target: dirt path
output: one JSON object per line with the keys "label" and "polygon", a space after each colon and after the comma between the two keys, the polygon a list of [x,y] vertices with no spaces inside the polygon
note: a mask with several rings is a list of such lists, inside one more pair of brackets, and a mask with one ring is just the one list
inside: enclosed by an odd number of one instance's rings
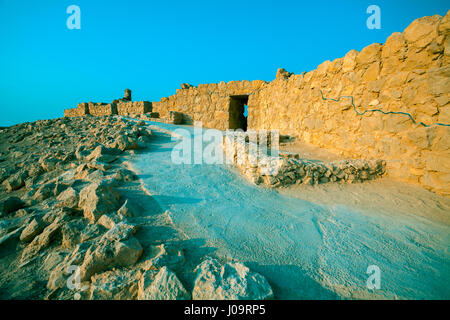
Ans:
{"label": "dirt path", "polygon": [[[216,248],[216,255],[235,258],[267,277],[273,286],[276,298],[287,299],[384,298],[437,299],[450,298],[450,255],[449,250],[450,238],[449,215],[450,201],[419,189],[388,181],[354,186],[331,186],[327,189],[303,186],[279,191],[255,186],[244,180],[234,168],[222,165],[178,165],[171,161],[172,148],[179,142],[165,133],[157,133],[148,151],[133,161],[132,166],[139,174],[146,189],[163,208],[170,210],[173,222],[190,238],[202,239],[212,247]],[[367,271],[369,265],[377,265],[381,271],[381,290],[366,289]],[[177,126],[159,123],[150,123],[166,130],[173,131]],[[192,133],[192,127],[183,127]]]}

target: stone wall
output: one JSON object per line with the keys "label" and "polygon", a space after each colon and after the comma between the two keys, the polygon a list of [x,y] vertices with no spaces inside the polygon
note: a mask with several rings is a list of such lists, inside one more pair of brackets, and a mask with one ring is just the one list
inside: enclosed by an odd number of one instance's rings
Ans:
{"label": "stone wall", "polygon": [[130,102],[126,101],[118,100],[120,102],[107,103],[95,103],[91,102],[85,103],[78,103],[77,108],[73,108],[64,110],[64,117],[73,117],[87,115],[99,116],[112,115],[116,114],[125,116],[142,114],[152,112],[152,103],[147,101],[140,101]]}
{"label": "stone wall", "polygon": [[314,185],[328,183],[353,183],[366,181],[376,179],[385,174],[385,170],[386,162],[382,160],[350,160],[330,161],[326,162],[317,160],[301,159],[298,154],[280,152],[279,156],[271,156],[264,152],[260,152],[256,143],[252,142],[246,142],[245,139],[238,139],[241,133],[231,134],[224,135],[223,146],[228,163],[234,164],[245,177],[253,183],[258,184],[263,184],[269,187],[273,187],[286,186],[294,184],[301,184]]}
{"label": "stone wall", "polygon": [[152,112],[152,103],[147,101],[140,101],[136,102],[122,102],[117,104],[117,111],[119,115],[144,114],[142,113]]}
{"label": "stone wall", "polygon": [[88,110],[88,114],[95,116],[102,116],[114,114],[117,114],[117,105],[113,103],[109,104],[103,103],[94,103],[90,102],[88,103],[87,104]]}
{"label": "stone wall", "polygon": [[201,84],[196,87],[183,84],[181,89],[177,89],[176,94],[162,99],[158,102],[153,102],[153,111],[158,112],[161,117],[168,117],[170,111],[176,111],[184,114],[184,123],[191,124],[195,121],[202,121],[202,125],[207,128],[216,128],[221,130],[225,130],[229,128],[229,107],[232,96],[241,96],[250,95],[260,90],[266,86],[266,82],[261,80],[249,81],[241,81],[221,82],[217,84]]}
{"label": "stone wall", "polygon": [[[387,159],[387,174],[398,179],[419,184],[440,194],[450,196],[450,128],[446,126],[435,126],[436,123],[450,124],[450,13],[443,18],[439,16],[426,17],[416,20],[402,33],[393,33],[384,44],[372,44],[359,52],[352,50],[345,57],[322,63],[316,70],[300,75],[281,75],[250,97],[248,108],[248,127],[255,129],[279,129],[281,133],[294,136],[299,139],[328,149],[347,157],[369,159]],[[406,112],[418,123],[423,122],[431,127],[416,124],[405,114],[384,114],[380,112],[368,112],[363,115],[358,115],[352,105],[351,98],[342,98],[338,101],[323,100],[321,90],[325,98],[337,99],[342,96],[353,96],[356,110],[361,113],[369,109],[380,109],[385,112]]]}
{"label": "stone wall", "polygon": [[80,112],[79,114],[79,109],[77,108],[68,108],[70,109],[65,109],[64,112],[64,117],[74,117],[81,116]]}

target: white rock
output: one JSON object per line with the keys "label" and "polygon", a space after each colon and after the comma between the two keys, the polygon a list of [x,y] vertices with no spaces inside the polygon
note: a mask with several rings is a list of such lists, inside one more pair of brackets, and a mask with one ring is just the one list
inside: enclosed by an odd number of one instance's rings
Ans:
{"label": "white rock", "polygon": [[155,276],[156,271],[152,270],[146,271],[142,276],[139,282],[138,297],[139,300],[187,300],[191,297],[182,284],[174,273],[164,266]]}
{"label": "white rock", "polygon": [[222,266],[216,259],[208,258],[199,265],[196,269],[197,275],[194,286],[192,299],[197,300],[261,300],[273,298],[273,292],[267,280],[260,274],[250,271],[249,268],[240,263],[228,263]]}

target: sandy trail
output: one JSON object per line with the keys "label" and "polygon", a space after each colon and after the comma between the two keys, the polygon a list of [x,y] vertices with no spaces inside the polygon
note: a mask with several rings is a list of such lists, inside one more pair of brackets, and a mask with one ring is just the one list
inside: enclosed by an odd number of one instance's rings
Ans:
{"label": "sandy trail", "polygon": [[[148,152],[142,154],[133,161],[132,165],[143,181],[145,188],[164,209],[170,210],[173,222],[189,237],[203,239],[215,249],[218,256],[235,258],[267,277],[279,299],[399,298],[416,299],[450,299],[450,255],[449,251],[450,237],[449,216],[450,201],[426,192],[420,193],[422,205],[403,206],[416,196],[405,197],[405,191],[398,191],[398,200],[395,193],[399,188],[395,183],[385,188],[372,183],[344,190],[345,186],[315,189],[311,187],[278,191],[255,186],[246,181],[235,168],[223,165],[196,165],[174,164],[171,160],[172,149],[180,141],[161,132],[156,132]],[[369,290],[366,286],[367,275],[366,270],[369,265],[377,265],[381,270],[381,290]],[[180,126],[151,122],[150,124],[171,132]],[[193,128],[182,126],[193,135]],[[370,202],[370,195],[378,200]],[[438,217],[430,220],[427,216]]]}

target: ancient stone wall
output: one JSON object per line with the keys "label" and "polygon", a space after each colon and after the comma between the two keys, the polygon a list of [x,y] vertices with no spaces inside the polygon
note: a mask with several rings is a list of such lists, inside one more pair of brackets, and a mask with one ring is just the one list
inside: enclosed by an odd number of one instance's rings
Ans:
{"label": "ancient stone wall", "polygon": [[201,84],[196,87],[183,84],[182,89],[178,89],[176,94],[162,99],[158,102],[153,102],[153,111],[158,112],[161,117],[168,117],[170,111],[176,111],[184,114],[184,123],[191,124],[195,121],[201,121],[204,127],[215,128],[225,130],[229,128],[229,107],[232,96],[242,96],[251,95],[266,86],[266,82],[261,80],[251,81],[241,81],[221,82],[217,84]]}
{"label": "ancient stone wall", "polygon": [[117,104],[117,111],[119,115],[144,114],[142,113],[152,112],[152,103],[147,101],[139,101],[135,102],[122,102]]}
{"label": "ancient stone wall", "polygon": [[101,103],[95,103],[89,102],[88,105],[88,114],[95,116],[102,116],[114,114],[117,114],[117,108],[116,104],[112,103],[111,104]]}
{"label": "ancient stone wall", "polygon": [[64,112],[64,117],[71,117],[82,116],[79,113],[79,109],[77,108],[68,108],[70,109],[65,109]]}
{"label": "ancient stone wall", "polygon": [[[450,127],[435,125],[437,123],[450,124],[450,13],[443,18],[439,16],[426,17],[416,20],[402,33],[393,33],[384,44],[372,44],[359,52],[352,50],[345,57],[322,63],[316,70],[300,75],[282,75],[250,96],[248,107],[248,127],[255,129],[278,129],[282,133],[331,150],[348,157],[370,159],[387,159],[387,171],[390,176],[403,180],[416,183],[441,194],[450,195]],[[379,109],[386,113],[369,111],[362,115],[357,114],[371,109]],[[338,100],[342,96],[353,96],[354,108],[352,98],[344,97],[337,101],[323,99],[321,92],[325,98]],[[405,114],[393,114],[389,112],[402,112]],[[410,119],[409,115],[415,120],[416,124]],[[420,122],[430,126],[422,126]]]}
{"label": "ancient stone wall", "polygon": [[117,114],[126,116],[131,115],[135,115],[152,112],[152,103],[147,101],[140,101],[130,102],[119,100],[119,102],[107,103],[95,103],[91,102],[85,103],[79,103],[77,108],[68,109],[64,110],[64,117],[71,117],[87,115],[100,116]]}

